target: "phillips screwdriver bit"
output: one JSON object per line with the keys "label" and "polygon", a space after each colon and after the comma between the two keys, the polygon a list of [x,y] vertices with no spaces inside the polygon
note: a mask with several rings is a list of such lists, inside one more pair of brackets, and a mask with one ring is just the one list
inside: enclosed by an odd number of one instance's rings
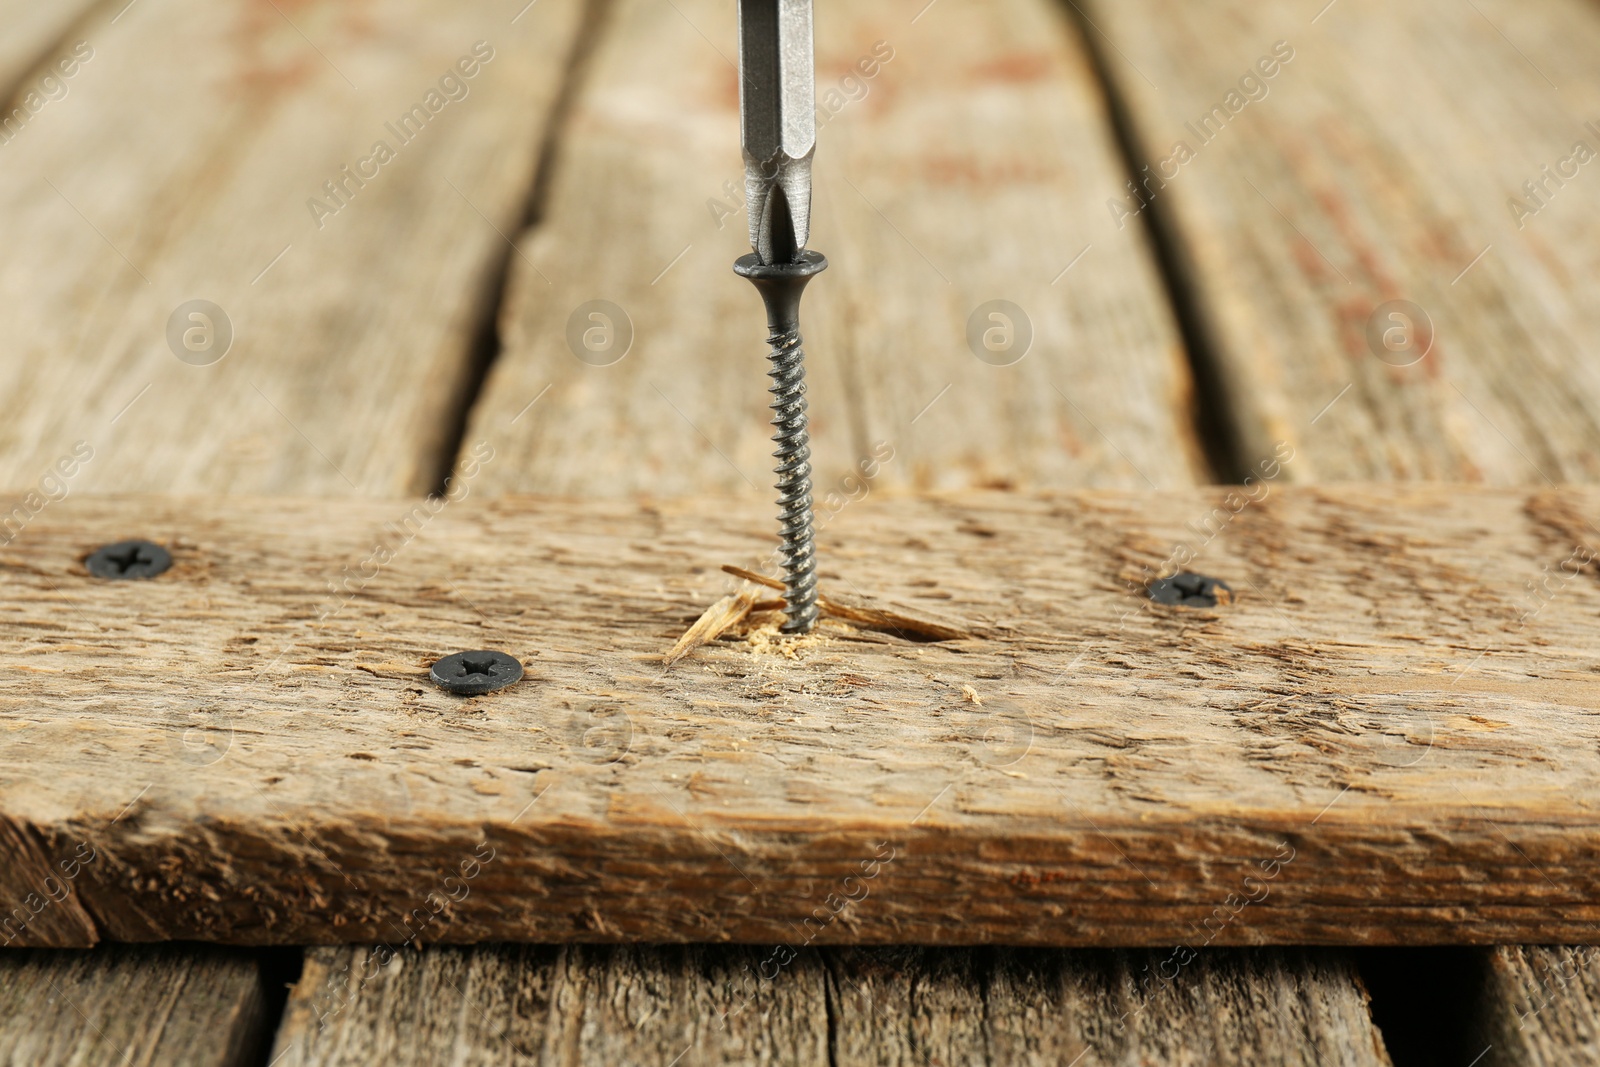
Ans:
{"label": "phillips screwdriver bit", "polygon": [[815,145],[815,86],[811,0],[739,0],[742,145],[746,171],[746,197],[752,253],[738,258],[734,272],[751,280],[764,300],[769,326],[769,353],[780,531],[787,608],[786,633],[809,633],[818,616],[811,471],[803,352],[798,322],[800,298],[808,281],[828,265],[823,255],[806,249],[809,232],[812,162]]}

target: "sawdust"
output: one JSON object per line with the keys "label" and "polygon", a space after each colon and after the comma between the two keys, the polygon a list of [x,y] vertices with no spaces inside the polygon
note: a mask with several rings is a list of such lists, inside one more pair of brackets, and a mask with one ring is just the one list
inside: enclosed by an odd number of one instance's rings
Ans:
{"label": "sawdust", "polygon": [[810,633],[802,635],[783,634],[780,628],[786,617],[780,611],[752,626],[743,635],[752,653],[758,655],[776,655],[792,660],[800,660],[803,653],[831,644],[834,636],[830,631],[837,631],[845,628],[821,620]]}

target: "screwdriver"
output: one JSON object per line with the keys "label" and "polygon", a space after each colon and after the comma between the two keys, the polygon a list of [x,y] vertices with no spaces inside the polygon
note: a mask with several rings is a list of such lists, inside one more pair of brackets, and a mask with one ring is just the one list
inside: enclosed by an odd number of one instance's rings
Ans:
{"label": "screwdriver", "polygon": [[828,265],[822,254],[806,249],[810,220],[812,161],[815,145],[815,91],[812,0],[739,0],[741,133],[746,176],[746,197],[752,252],[736,260],[734,271],[754,284],[764,301],[767,317],[772,402],[782,564],[787,618],[781,631],[795,635],[810,632],[818,616],[811,469],[803,350],[798,322],[800,300],[806,284]]}

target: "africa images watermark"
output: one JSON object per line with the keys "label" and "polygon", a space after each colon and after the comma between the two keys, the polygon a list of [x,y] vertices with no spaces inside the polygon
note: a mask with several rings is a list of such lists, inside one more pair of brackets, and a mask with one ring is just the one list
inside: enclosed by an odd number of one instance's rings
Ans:
{"label": "africa images watermark", "polygon": [[1295,458],[1295,449],[1286,442],[1277,442],[1272,458],[1261,460],[1238,489],[1230,489],[1224,496],[1221,504],[1197,520],[1190,520],[1184,525],[1195,539],[1176,542],[1165,560],[1156,568],[1140,564],[1140,580],[1127,580],[1129,591],[1142,596],[1138,608],[1131,608],[1122,615],[1118,628],[1131,616],[1148,609],[1150,602],[1146,594],[1151,581],[1172,576],[1185,570],[1216,537],[1240,514],[1251,506],[1263,503],[1270,495],[1271,485],[1282,473],[1283,467]]}
{"label": "africa images watermark", "polygon": [[496,455],[493,446],[480,440],[457,464],[454,474],[447,478],[443,494],[430,496],[413,506],[397,520],[383,524],[383,536],[376,540],[371,551],[352,568],[345,565],[339,579],[328,581],[328,594],[318,616],[318,622],[338,614],[408,546],[421,534],[428,524],[450,504],[462,501],[471,493],[471,482]]}
{"label": "africa images watermark", "polygon": [[[871,83],[896,56],[895,49],[884,39],[874,43],[870,52],[862,56],[834,87],[830,87],[818,95],[814,126],[819,132],[830,121],[852,104],[865,100],[871,91]],[[724,229],[727,218],[743,210],[745,206],[744,182],[731,180],[723,182],[723,198],[707,198],[706,207],[718,230]]]}
{"label": "africa images watermark", "polygon": [[49,505],[66,499],[70,491],[70,481],[95,455],[93,447],[85,441],[77,441],[70,453],[62,456],[41,476],[35,488],[28,491],[0,516],[0,545],[8,545],[20,535],[24,528]]}
{"label": "africa images watermark", "polygon": [[840,892],[827,894],[824,900],[804,918],[797,932],[801,935],[798,940],[777,945],[758,963],[753,973],[747,964],[743,969],[743,977],[737,980],[740,986],[740,1000],[734,1007],[719,1014],[717,1024],[719,1029],[726,1028],[728,1018],[742,1013],[754,1000],[760,981],[773,981],[795,960],[800,950],[809,946],[831,924],[870,896],[871,883],[896,856],[896,849],[886,840],[874,846],[873,857],[860,861],[857,868],[859,873],[848,875],[840,881]]}
{"label": "africa images watermark", "polygon": [[80,40],[74,44],[69,52],[48,65],[46,72],[40,76],[37,82],[19,94],[17,105],[0,120],[0,145],[11,143],[48,104],[65,99],[69,92],[69,81],[79,73],[81,67],[95,56],[94,49],[86,41]]}
{"label": "africa images watermark", "polygon": [[1579,544],[1558,566],[1558,573],[1553,574],[1551,565],[1547,563],[1542,567],[1539,580],[1529,579],[1524,584],[1528,607],[1518,618],[1516,630],[1520,631],[1551,602],[1597,558],[1596,552],[1585,545]]}
{"label": "africa images watermark", "polygon": [[[1585,140],[1577,140],[1569,152],[1557,160],[1553,167],[1549,164],[1542,165],[1539,177],[1524,182],[1521,189],[1525,199],[1513,195],[1508,197],[1507,204],[1512,219],[1520,230],[1525,228],[1527,221],[1548,206],[1567,183],[1579,176],[1580,168],[1600,156]],[[1591,120],[1583,127],[1591,134],[1600,139],[1600,123]]]}
{"label": "africa images watermark", "polygon": [[[841,477],[836,484],[814,502],[813,529],[820,533],[831,520],[853,503],[863,500],[870,495],[874,482],[884,466],[893,460],[896,454],[894,446],[885,440],[874,444],[869,455],[859,460],[854,471]],[[782,572],[783,547],[779,546],[768,553],[761,566],[762,573],[776,575]]]}
{"label": "africa images watermark", "polygon": [[1558,956],[1559,966],[1552,966],[1544,953],[1533,953],[1530,959],[1530,971],[1538,972],[1536,977],[1540,979],[1538,994],[1531,993],[1525,998],[1521,1007],[1513,1006],[1518,1018],[1517,1030],[1525,1030],[1530,1020],[1534,1019],[1560,994],[1565,992],[1575,983],[1582,985],[1580,972],[1594,968],[1596,949],[1593,945],[1572,947],[1558,947],[1551,950]]}
{"label": "africa images watermark", "polygon": [[307,208],[319,231],[325,227],[325,218],[338,214],[351,204],[358,193],[381,174],[382,168],[399,157],[400,150],[421,135],[425,128],[452,102],[464,101],[470,94],[470,83],[495,56],[495,50],[485,41],[478,41],[472,46],[470,55],[464,55],[438,79],[437,87],[430,87],[420,102],[414,104],[396,120],[385,123],[385,128],[395,141],[393,146],[386,138],[375,141],[368,155],[357,160],[354,166],[343,165],[334,177],[323,183],[322,192],[326,199],[313,196],[307,200]]}
{"label": "africa images watermark", "polygon": [[1295,56],[1294,48],[1285,40],[1280,40],[1237,80],[1237,88],[1229,90],[1218,104],[1214,105],[1197,120],[1185,123],[1185,129],[1195,138],[1196,146],[1185,140],[1176,140],[1167,156],[1143,167],[1140,175],[1128,181],[1129,200],[1110,199],[1106,202],[1112,218],[1119,229],[1124,229],[1127,219],[1138,215],[1149,206],[1167,183],[1177,178],[1183,167],[1199,156],[1201,150],[1219,137],[1228,124],[1252,103],[1264,100],[1270,92],[1270,83]]}
{"label": "africa images watermark", "polygon": [[369,948],[353,986],[349,982],[350,964],[330,978],[325,989],[311,1004],[321,1030],[355,998],[366,984],[374,979],[393,962],[399,951],[419,940],[421,933],[453,904],[462,904],[471,894],[471,883],[497,855],[497,851],[484,840],[477,845],[472,854],[461,861],[454,873],[442,879],[438,887],[424,896],[423,905],[415,908],[402,919],[405,936],[397,946],[387,942],[381,942]]}
{"label": "africa images watermark", "polygon": [[1125,1031],[1125,1021],[1132,1016],[1140,1015],[1160,993],[1170,988],[1185,968],[1197,958],[1200,950],[1208,946],[1251,904],[1264,902],[1270,894],[1270,883],[1296,858],[1297,852],[1286,840],[1276,846],[1274,856],[1257,861],[1259,876],[1253,872],[1244,876],[1241,883],[1242,893],[1232,892],[1201,922],[1205,935],[1197,948],[1188,944],[1177,945],[1157,966],[1155,974],[1150,976],[1148,964],[1132,981],[1141,994],[1142,1003],[1118,1016],[1114,1024],[1119,1033]]}
{"label": "africa images watermark", "polygon": [[73,893],[72,884],[83,867],[97,859],[97,851],[85,842],[80,842],[75,849],[73,856],[59,861],[57,865],[60,872],[60,878],[53,874],[45,877],[39,891],[27,894],[21,903],[0,914],[0,932],[5,935],[0,947],[8,946],[25,932],[30,924],[53,905],[63,903]]}

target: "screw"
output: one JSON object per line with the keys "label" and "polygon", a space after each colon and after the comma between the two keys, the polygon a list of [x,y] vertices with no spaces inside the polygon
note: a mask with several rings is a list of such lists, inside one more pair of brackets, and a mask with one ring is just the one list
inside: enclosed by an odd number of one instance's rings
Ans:
{"label": "screw", "polygon": [[1208,608],[1231,603],[1233,599],[1231,587],[1220,580],[1189,572],[1183,572],[1168,578],[1157,579],[1149,584],[1148,591],[1152,600],[1165,605]]}
{"label": "screw", "polygon": [[513,684],[523,678],[523,666],[517,659],[501,651],[482,650],[456,653],[438,660],[430,670],[430,680],[448,692],[458,695],[468,696],[485,694]]}
{"label": "screw", "polygon": [[763,264],[755,254],[743,256],[735,263],[735,272],[753,282],[765,302],[769,321],[770,369],[774,434],[780,530],[788,619],[782,628],[785,633],[808,633],[818,618],[812,487],[803,351],[798,323],[800,297],[809,280],[828,266],[823,255],[810,250],[802,252],[796,262]]}
{"label": "screw", "polygon": [[84,562],[90,574],[103,579],[151,579],[166,571],[173,562],[169,552],[161,546],[145,540],[129,540],[103,546],[88,556]]}

